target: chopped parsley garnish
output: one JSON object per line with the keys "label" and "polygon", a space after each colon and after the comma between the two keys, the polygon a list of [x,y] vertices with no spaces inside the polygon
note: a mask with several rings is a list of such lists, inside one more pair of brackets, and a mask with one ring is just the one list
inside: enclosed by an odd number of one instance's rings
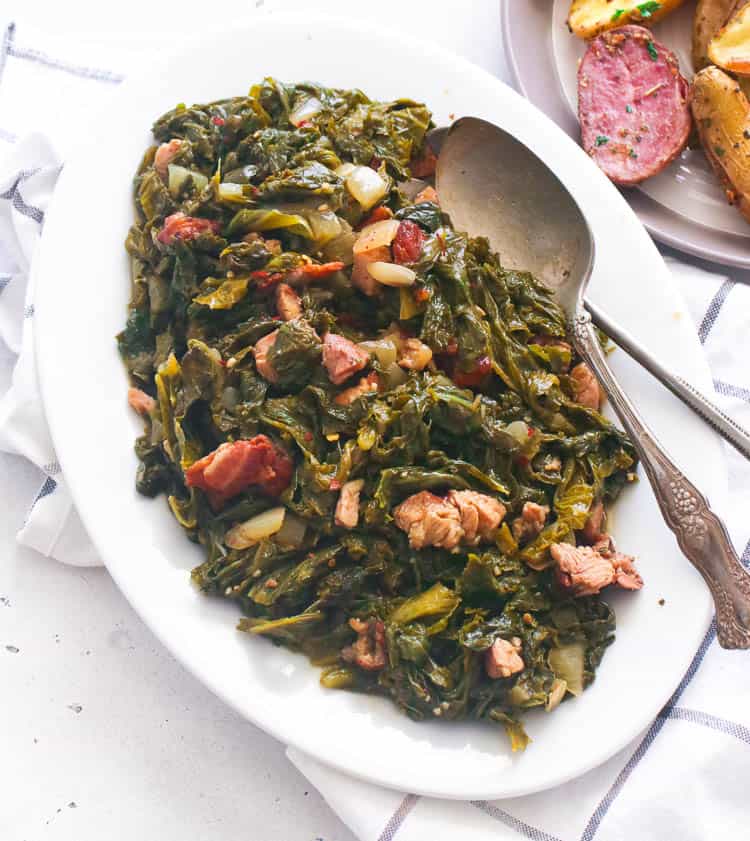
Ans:
{"label": "chopped parsley garnish", "polygon": [[661,3],[657,2],[654,0],[649,0],[649,2],[645,2],[637,6],[637,10],[640,14],[641,18],[649,18],[661,7]]}
{"label": "chopped parsley garnish", "polygon": [[634,109],[633,109],[632,105],[628,104],[625,109],[627,113],[632,113]]}
{"label": "chopped parsley garnish", "polygon": [[621,8],[617,9],[616,9],[611,18],[611,21],[616,21],[624,14],[625,10]]}
{"label": "chopped parsley garnish", "polygon": [[714,146],[714,151],[717,156],[720,157],[724,156],[725,152],[724,148],[718,145]]}
{"label": "chopped parsley garnish", "polygon": [[595,142],[597,147],[605,144],[609,142],[610,138],[608,136],[600,135],[598,137],[597,135]]}
{"label": "chopped parsley garnish", "polygon": [[649,41],[647,44],[647,49],[650,56],[653,61],[658,61],[658,52],[653,42]]}
{"label": "chopped parsley garnish", "polygon": [[638,154],[636,153],[634,149],[631,148],[629,152],[629,157],[634,159],[638,158]]}

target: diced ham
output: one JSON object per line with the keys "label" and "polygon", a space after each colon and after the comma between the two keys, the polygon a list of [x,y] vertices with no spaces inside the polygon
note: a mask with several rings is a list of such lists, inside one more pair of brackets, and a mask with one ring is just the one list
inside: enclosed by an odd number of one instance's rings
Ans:
{"label": "diced ham", "polygon": [[605,527],[606,523],[606,511],[602,501],[597,501],[591,508],[589,512],[588,518],[581,533],[583,540],[588,544],[594,544],[606,537]]}
{"label": "diced ham", "polygon": [[174,138],[167,142],[161,144],[156,151],[154,161],[154,168],[162,180],[166,182],[168,177],[168,166],[177,155],[182,145],[182,140]]}
{"label": "diced ham", "polygon": [[432,546],[453,550],[462,542],[474,546],[482,539],[489,540],[505,515],[505,506],[493,497],[473,491],[459,491],[451,490],[444,499],[428,491],[423,491],[409,497],[393,510],[393,514],[396,525],[408,534],[410,545],[417,549]]}
{"label": "diced ham", "polygon": [[398,365],[405,369],[421,371],[429,364],[433,356],[432,350],[428,346],[417,339],[413,338],[408,338],[401,343],[399,349]]}
{"label": "diced ham", "polygon": [[147,415],[156,407],[156,401],[152,397],[140,389],[131,387],[128,390],[127,396],[129,405],[140,415]]}
{"label": "diced ham", "polygon": [[279,331],[275,330],[258,340],[255,345],[253,351],[256,367],[259,373],[267,380],[272,383],[278,382],[278,374],[268,360],[268,355],[272,347],[275,342]]}
{"label": "diced ham", "polygon": [[488,676],[493,679],[507,678],[524,670],[525,664],[520,655],[522,644],[520,638],[515,637],[510,641],[500,638],[496,639],[492,646],[488,649],[485,655],[485,669]]}
{"label": "diced ham", "polygon": [[322,354],[322,362],[328,373],[330,379],[335,385],[340,385],[366,366],[370,359],[369,354],[353,342],[340,335],[329,332],[324,336]]}
{"label": "diced ham", "polygon": [[464,532],[463,541],[468,544],[475,545],[482,540],[489,541],[505,516],[506,508],[499,500],[484,494],[469,490],[450,490],[445,499],[458,509],[462,528]]}
{"label": "diced ham", "polygon": [[394,261],[399,264],[415,263],[419,258],[425,238],[424,234],[419,226],[413,222],[408,220],[402,220],[397,231],[391,247]]}
{"label": "diced ham", "polygon": [[290,321],[301,316],[303,311],[301,300],[292,287],[285,283],[280,283],[276,288],[275,296],[277,312],[284,321]]}
{"label": "diced ham", "polygon": [[218,221],[188,216],[182,212],[177,212],[165,218],[164,226],[157,236],[157,240],[164,244],[172,244],[176,240],[182,240],[186,241],[194,239],[204,232],[220,233],[221,225]]}
{"label": "diced ham", "polygon": [[570,375],[575,395],[576,401],[582,405],[592,409],[599,410],[603,399],[603,393],[598,381],[593,373],[586,363],[581,362],[571,370]]}
{"label": "diced ham", "polygon": [[602,552],[590,546],[575,546],[565,543],[553,544],[550,548],[550,554],[557,565],[556,570],[557,578],[562,588],[568,591],[575,597],[593,595],[600,592],[603,588],[614,583],[626,589],[637,590],[643,586],[643,581],[634,568],[634,559],[611,549],[611,543],[609,539]]}
{"label": "diced ham", "polygon": [[578,102],[583,147],[613,182],[622,185],[633,185],[661,171],[678,156],[687,143],[691,127],[688,81],[681,75],[677,56],[654,38],[650,30],[636,25],[627,25],[608,31],[592,40],[579,66],[578,77]]}
{"label": "diced ham", "polygon": [[428,491],[423,491],[409,497],[393,510],[393,514],[396,525],[408,534],[410,545],[416,549],[432,546],[451,550],[456,548],[464,535],[460,514],[456,506],[444,499]]}
{"label": "diced ham", "polygon": [[254,437],[220,445],[216,450],[192,464],[185,472],[186,486],[200,488],[207,492],[214,508],[219,508],[225,501],[251,486],[270,496],[277,496],[288,486],[294,465],[286,452],[276,445],[266,436],[261,434]]}
{"label": "diced ham", "polygon": [[538,536],[544,527],[549,511],[548,507],[530,501],[525,503],[522,509],[521,516],[515,519],[512,524],[512,534],[518,543],[526,543]]}
{"label": "diced ham", "polygon": [[366,622],[352,617],[349,621],[350,627],[357,633],[358,637],[354,644],[343,649],[340,656],[347,662],[351,662],[368,671],[375,671],[383,668],[386,664],[385,629],[383,622],[375,619],[370,619]]}
{"label": "diced ham", "polygon": [[429,145],[426,142],[420,155],[412,158],[409,165],[412,178],[427,178],[435,173],[437,162],[437,157]]}
{"label": "diced ham", "polygon": [[380,293],[383,287],[370,275],[367,266],[373,262],[392,262],[391,250],[389,246],[380,246],[364,252],[354,254],[351,283],[367,296],[374,296]]}
{"label": "diced ham", "polygon": [[359,499],[361,491],[364,485],[364,479],[358,479],[346,482],[341,489],[334,516],[334,521],[337,526],[350,529],[355,528],[358,522],[359,510]]}
{"label": "diced ham", "polygon": [[428,185],[419,192],[416,195],[413,200],[414,204],[429,202],[439,205],[439,200],[438,195],[434,187]]}
{"label": "diced ham", "polygon": [[290,283],[309,283],[315,280],[322,278],[339,271],[344,268],[344,263],[339,261],[335,261],[321,264],[311,263],[307,263],[290,270],[285,276],[286,281]]}
{"label": "diced ham", "polygon": [[393,213],[386,205],[379,205],[372,210],[359,224],[354,227],[354,231],[359,231],[368,226],[377,222],[393,218]]}
{"label": "diced ham", "polygon": [[362,377],[357,384],[341,391],[334,399],[334,403],[338,405],[349,405],[364,395],[370,393],[377,392],[379,385],[379,379],[376,372],[372,372],[365,377]]}

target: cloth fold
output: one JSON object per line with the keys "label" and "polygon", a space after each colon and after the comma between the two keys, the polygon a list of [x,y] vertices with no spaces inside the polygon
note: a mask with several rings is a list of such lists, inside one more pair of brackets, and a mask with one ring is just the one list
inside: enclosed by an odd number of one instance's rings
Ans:
{"label": "cloth fold", "polygon": [[[353,779],[291,749],[288,758],[306,775],[361,841],[416,841],[470,838],[474,841],[528,838],[534,841],[611,841],[747,837],[745,784],[750,766],[750,713],[745,702],[750,692],[750,673],[741,653],[721,651],[711,628],[678,690],[645,734],[598,769],[553,791],[507,801],[456,803],[395,792]],[[76,114],[109,96],[129,64],[127,50],[105,49],[95,42],[76,44],[0,22],[0,347],[17,356],[11,384],[0,398],[0,449],[29,459],[40,469],[40,488],[17,535],[20,542],[68,564],[91,565],[100,563],[77,515],[51,443],[39,397],[33,354],[34,304],[33,257],[61,164],[74,140]],[[671,256],[667,262],[677,278],[712,370],[716,402],[745,425],[750,427],[750,375],[744,357],[750,319],[750,289],[737,282],[741,273],[710,272]],[[745,564],[750,558],[746,509],[750,493],[750,468],[740,456],[727,447],[731,494],[726,514]],[[34,107],[35,101],[55,104],[42,113]]]}

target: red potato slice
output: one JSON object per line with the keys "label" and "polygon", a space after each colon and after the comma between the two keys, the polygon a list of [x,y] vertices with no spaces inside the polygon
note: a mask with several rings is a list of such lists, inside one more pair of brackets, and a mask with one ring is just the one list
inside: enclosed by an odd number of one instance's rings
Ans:
{"label": "red potato slice", "polygon": [[583,147],[614,183],[625,186],[634,185],[660,172],[679,155],[687,142],[691,127],[687,82],[680,73],[678,61],[672,52],[654,39],[650,31],[640,26],[629,25],[603,34],[593,40],[581,62],[578,75],[579,116]]}

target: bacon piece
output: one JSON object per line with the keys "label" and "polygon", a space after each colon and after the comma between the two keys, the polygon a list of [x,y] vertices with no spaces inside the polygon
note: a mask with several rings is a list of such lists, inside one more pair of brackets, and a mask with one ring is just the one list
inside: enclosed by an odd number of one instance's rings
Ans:
{"label": "bacon piece", "polygon": [[323,339],[322,360],[323,364],[327,371],[330,379],[334,384],[340,385],[367,365],[370,358],[368,353],[353,342],[340,335],[328,332]]}
{"label": "bacon piece", "polygon": [[182,140],[175,138],[167,142],[161,144],[156,151],[154,159],[154,168],[162,180],[166,182],[168,178],[168,166],[176,156],[182,146]]}
{"label": "bacon piece", "polygon": [[323,278],[344,268],[344,263],[339,261],[335,261],[321,264],[307,263],[290,270],[285,276],[285,280],[290,283],[308,283],[320,278]]}
{"label": "bacon piece", "polygon": [[364,252],[354,254],[351,283],[367,296],[373,296],[379,294],[383,288],[370,274],[366,266],[373,262],[392,262],[391,250],[389,246],[380,246]]}
{"label": "bacon piece", "polygon": [[550,554],[557,565],[556,572],[559,585],[576,597],[596,594],[613,583],[626,589],[635,590],[639,589],[644,585],[642,579],[635,569],[633,557],[616,552],[612,547],[611,542],[608,538],[599,548],[560,543],[550,546]]}
{"label": "bacon piece", "polygon": [[249,439],[243,439],[230,443],[224,443],[211,453],[197,461],[185,471],[186,486],[200,488],[208,493],[214,508],[221,507],[225,501],[251,486],[270,496],[278,496],[288,485],[292,475],[293,463],[287,453],[271,441],[267,436],[261,434]]}
{"label": "bacon piece", "polygon": [[603,394],[598,381],[593,373],[586,363],[581,362],[571,370],[570,375],[575,395],[575,398],[578,403],[592,409],[599,410],[603,399]]}
{"label": "bacon piece", "polygon": [[399,226],[392,244],[392,252],[394,261],[399,264],[414,263],[419,259],[424,241],[425,237],[420,227],[412,221],[406,220],[402,220]]}
{"label": "bacon piece", "polygon": [[265,379],[272,383],[278,382],[278,375],[268,359],[268,355],[272,347],[275,342],[279,331],[275,330],[257,341],[253,349],[254,356],[257,370]]}
{"label": "bacon piece", "polygon": [[385,629],[383,621],[370,619],[366,622],[352,617],[349,621],[350,626],[359,636],[354,644],[343,649],[340,656],[347,662],[351,662],[368,671],[375,671],[383,668],[386,664]]}
{"label": "bacon piece", "polygon": [[172,244],[176,240],[188,241],[194,239],[204,232],[220,233],[221,226],[218,221],[188,216],[182,212],[177,212],[165,218],[164,227],[157,236],[157,240],[164,244]]}
{"label": "bacon piece", "polygon": [[376,372],[372,372],[365,377],[362,377],[357,384],[346,389],[339,393],[334,399],[334,403],[341,405],[349,405],[359,398],[366,394],[376,392],[379,386],[379,378]]}
{"label": "bacon piece", "polygon": [[518,543],[528,542],[537,536],[543,529],[549,511],[548,507],[530,501],[525,503],[522,509],[521,516],[514,520],[511,527],[513,535]]}
{"label": "bacon piece", "polygon": [[364,486],[364,480],[362,479],[347,481],[341,488],[335,511],[334,521],[337,526],[351,529],[356,527],[358,521],[359,511],[359,499],[361,491]]}
{"label": "bacon piece", "polygon": [[393,218],[393,213],[386,205],[380,205],[375,208],[354,227],[354,231],[360,231],[364,228],[376,222],[388,219]]}
{"label": "bacon piece", "polygon": [[499,500],[472,490],[450,490],[445,499],[458,509],[464,534],[463,539],[466,544],[477,545],[482,539],[487,541],[491,540],[493,534],[505,516],[506,508]]}
{"label": "bacon piece", "polygon": [[485,655],[485,669],[489,677],[493,679],[507,678],[522,671],[526,666],[520,655],[522,644],[520,638],[515,637],[510,641],[500,638],[496,639],[492,646],[488,649]]}
{"label": "bacon piece", "polygon": [[276,307],[279,314],[284,321],[290,321],[301,316],[303,311],[301,300],[292,287],[285,283],[279,283],[276,289]]}
{"label": "bacon piece", "polygon": [[137,388],[132,387],[128,389],[127,397],[129,405],[140,415],[147,415],[156,407],[156,401],[152,397],[143,391]]}

